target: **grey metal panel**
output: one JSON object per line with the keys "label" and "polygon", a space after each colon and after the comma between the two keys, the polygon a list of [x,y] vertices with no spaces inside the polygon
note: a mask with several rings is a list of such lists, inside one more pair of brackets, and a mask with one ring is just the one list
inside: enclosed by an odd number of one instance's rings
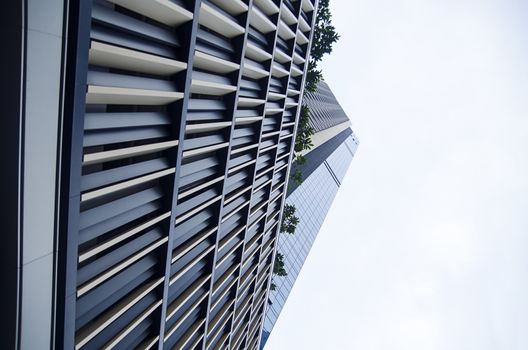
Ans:
{"label": "grey metal panel", "polygon": [[314,93],[308,92],[303,96],[303,104],[310,108],[310,125],[314,128],[316,132],[321,131],[340,124],[349,120],[348,116],[345,113],[325,81],[320,81],[317,86],[317,89]]}

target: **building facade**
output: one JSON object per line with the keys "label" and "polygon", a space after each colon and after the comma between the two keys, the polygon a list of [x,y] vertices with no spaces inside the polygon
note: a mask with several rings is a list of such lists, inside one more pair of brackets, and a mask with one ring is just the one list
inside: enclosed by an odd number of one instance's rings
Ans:
{"label": "building facade", "polygon": [[310,107],[310,123],[316,132],[315,139],[324,140],[305,154],[307,161],[301,166],[293,165],[303,173],[304,181],[298,187],[290,183],[286,204],[295,206],[296,210],[295,214],[300,220],[294,234],[281,233],[278,239],[277,253],[284,255],[284,267],[288,275],[283,277],[273,276],[274,290],[270,291],[262,335],[261,348],[263,348],[272,330],[298,276],[336,195],[359,144],[359,140],[350,128],[349,120],[325,82],[318,83],[318,90],[314,93],[306,93],[302,103]]}
{"label": "building facade", "polygon": [[255,349],[259,347],[278,234],[287,186],[317,0],[140,0],[8,1],[1,14],[2,38],[13,54],[2,57],[2,111],[10,117],[0,120],[4,184],[2,253],[0,270],[10,288],[3,288],[1,298],[3,335],[0,348],[117,349]]}

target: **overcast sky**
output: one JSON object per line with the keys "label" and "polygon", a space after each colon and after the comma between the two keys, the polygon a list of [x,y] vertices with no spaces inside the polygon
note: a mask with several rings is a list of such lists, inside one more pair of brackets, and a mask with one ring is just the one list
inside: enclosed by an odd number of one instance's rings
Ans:
{"label": "overcast sky", "polygon": [[331,0],[334,22],[341,37],[332,54],[324,60],[323,69],[326,80],[349,116],[361,143],[339,193],[268,342],[266,349],[453,350],[528,350],[528,0]]}

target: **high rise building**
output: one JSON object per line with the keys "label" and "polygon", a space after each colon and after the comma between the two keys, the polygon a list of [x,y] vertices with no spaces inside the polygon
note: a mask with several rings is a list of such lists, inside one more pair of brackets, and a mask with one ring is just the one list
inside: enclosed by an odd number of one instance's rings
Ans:
{"label": "high rise building", "polygon": [[326,83],[322,81],[318,85],[316,93],[306,93],[302,103],[310,108],[310,123],[316,132],[313,138],[314,147],[309,152],[305,152],[306,163],[300,166],[293,165],[303,173],[304,181],[298,186],[290,182],[286,204],[295,206],[296,210],[295,214],[300,220],[294,234],[281,233],[278,238],[277,249],[277,254],[282,254],[284,258],[284,268],[287,272],[287,277],[273,276],[274,290],[270,291],[262,335],[261,348],[263,348],[287,299],[330,208],[360,142],[351,129],[349,120]]}
{"label": "high rise building", "polygon": [[0,268],[4,282],[0,297],[3,328],[0,348],[111,349],[258,349],[283,205],[285,199],[316,6],[316,0],[53,0],[23,1],[7,0],[0,15],[1,37],[8,53],[1,57],[3,117],[0,122],[4,184]]}

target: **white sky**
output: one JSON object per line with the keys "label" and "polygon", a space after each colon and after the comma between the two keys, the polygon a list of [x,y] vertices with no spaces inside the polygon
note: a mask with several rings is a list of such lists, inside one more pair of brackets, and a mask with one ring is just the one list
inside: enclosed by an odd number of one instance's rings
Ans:
{"label": "white sky", "polygon": [[528,1],[496,0],[331,0],[335,26],[342,37],[331,56],[325,59],[323,69],[327,81],[350,118],[361,143],[340,191],[265,349],[454,350],[528,350]]}

